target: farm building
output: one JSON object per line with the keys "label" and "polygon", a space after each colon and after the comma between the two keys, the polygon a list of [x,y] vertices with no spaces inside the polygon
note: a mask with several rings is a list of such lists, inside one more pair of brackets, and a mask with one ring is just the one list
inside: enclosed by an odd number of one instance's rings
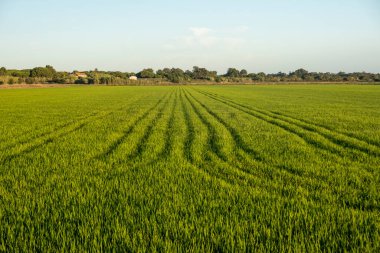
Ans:
{"label": "farm building", "polygon": [[73,72],[73,75],[79,78],[87,78],[87,74],[83,72]]}

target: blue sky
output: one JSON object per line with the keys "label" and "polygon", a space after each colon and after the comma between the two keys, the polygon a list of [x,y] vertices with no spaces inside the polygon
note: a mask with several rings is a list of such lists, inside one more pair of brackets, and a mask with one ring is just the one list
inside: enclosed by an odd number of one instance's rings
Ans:
{"label": "blue sky", "polygon": [[376,0],[301,0],[261,0],[202,0],[146,0],[132,1],[110,0],[0,0],[0,65],[9,68],[27,68],[49,64],[60,70],[85,70],[97,68],[106,70],[137,71],[147,67],[156,69],[166,67],[177,67],[188,69],[198,66],[224,73],[228,67],[244,68],[251,72],[263,71],[269,73],[281,71],[286,72],[302,67],[311,71],[349,72],[357,71],[380,72],[380,1]]}

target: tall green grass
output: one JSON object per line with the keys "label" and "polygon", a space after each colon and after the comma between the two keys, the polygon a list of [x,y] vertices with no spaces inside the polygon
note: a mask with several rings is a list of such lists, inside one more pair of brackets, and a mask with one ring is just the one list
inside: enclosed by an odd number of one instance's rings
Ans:
{"label": "tall green grass", "polygon": [[289,86],[221,86],[171,87],[75,87],[56,89],[1,90],[0,98],[0,252],[41,251],[80,251],[185,251],[206,252],[210,251],[339,252],[375,252],[380,250],[380,92],[376,86]]}

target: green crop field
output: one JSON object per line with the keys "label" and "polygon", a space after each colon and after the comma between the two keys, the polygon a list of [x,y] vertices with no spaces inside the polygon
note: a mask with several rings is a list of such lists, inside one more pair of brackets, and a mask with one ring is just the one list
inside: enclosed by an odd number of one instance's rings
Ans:
{"label": "green crop field", "polygon": [[110,252],[165,252],[182,251],[205,252],[264,252],[380,252],[380,86],[338,85],[279,85],[273,86],[83,87],[0,90],[0,252],[71,252]]}

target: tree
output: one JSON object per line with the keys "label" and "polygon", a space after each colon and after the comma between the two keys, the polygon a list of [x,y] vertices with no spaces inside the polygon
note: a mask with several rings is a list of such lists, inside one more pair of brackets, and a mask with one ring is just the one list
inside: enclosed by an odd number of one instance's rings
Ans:
{"label": "tree", "polygon": [[[119,72],[121,71],[117,71],[115,72],[108,72],[109,74],[115,77],[122,78],[126,79],[130,77],[126,74],[128,73]],[[98,75],[97,74],[97,73],[96,71],[94,76]]]}
{"label": "tree", "polygon": [[71,82],[71,78],[69,74],[70,73],[64,72],[57,72],[52,80],[53,83],[58,83],[62,84],[69,83]]}
{"label": "tree", "polygon": [[184,76],[184,71],[182,69],[178,68],[172,68],[170,72],[170,76],[169,80],[175,83],[179,83],[179,82],[184,80],[185,79]]}
{"label": "tree", "polygon": [[247,77],[248,75],[248,74],[247,70],[243,69],[240,71],[240,77]]}
{"label": "tree", "polygon": [[162,71],[164,70],[160,70],[160,69],[156,71],[156,77],[159,78],[164,78],[165,76],[164,72]]}
{"label": "tree", "polygon": [[13,77],[26,78],[30,76],[30,70],[7,70],[7,74],[13,76]]}
{"label": "tree", "polygon": [[301,68],[301,69],[296,70],[293,74],[292,72],[292,74],[300,78],[304,79],[308,73],[308,71],[305,71],[307,70]]}
{"label": "tree", "polygon": [[217,71],[209,71],[208,76],[209,76],[209,80],[213,80],[211,79],[215,80],[218,76]]}
{"label": "tree", "polygon": [[213,72],[209,72],[206,68],[200,68],[194,65],[192,73],[192,78],[195,79],[199,79],[197,80],[204,79],[209,79],[213,77]]}
{"label": "tree", "polygon": [[193,75],[192,71],[188,70],[185,71],[185,76],[190,79],[194,78],[193,77]]}
{"label": "tree", "polygon": [[110,78],[108,77],[102,76],[99,81],[100,84],[109,84],[110,82]]}
{"label": "tree", "polygon": [[279,71],[276,75],[275,73],[275,76],[282,78],[287,76],[286,73],[284,73],[280,71],[280,73]]}
{"label": "tree", "polygon": [[266,74],[263,72],[259,72],[261,73],[254,74],[250,74],[250,75],[252,78],[252,80],[257,81],[265,81],[266,77]]}
{"label": "tree", "polygon": [[229,68],[227,71],[226,75],[224,76],[229,77],[240,77],[240,71],[234,68]]}
{"label": "tree", "polygon": [[39,67],[33,68],[30,72],[30,77],[41,77],[48,78],[52,79],[56,74],[56,71],[52,66],[48,65],[45,67]]}
{"label": "tree", "polygon": [[165,68],[162,70],[158,70],[156,73],[156,77],[168,79],[166,80],[176,83],[180,83],[181,81],[188,80],[189,78],[183,70],[179,68],[175,68],[169,69],[170,68]]}
{"label": "tree", "polygon": [[149,68],[147,69],[145,69],[138,73],[137,76],[140,78],[155,78],[155,74],[153,70],[154,69]]}
{"label": "tree", "polygon": [[5,67],[1,67],[0,70],[0,76],[4,76],[7,75],[7,71]]}

